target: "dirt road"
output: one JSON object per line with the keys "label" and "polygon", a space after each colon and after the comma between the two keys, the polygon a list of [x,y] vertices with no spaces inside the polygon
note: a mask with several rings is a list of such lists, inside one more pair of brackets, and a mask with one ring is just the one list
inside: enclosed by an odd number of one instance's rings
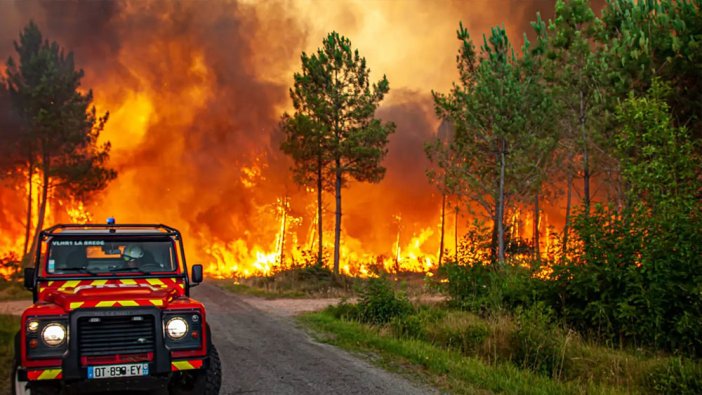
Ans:
{"label": "dirt road", "polygon": [[[316,342],[308,334],[298,327],[292,317],[297,313],[319,309],[338,301],[337,299],[293,300],[269,300],[231,294],[213,285],[204,284],[192,289],[192,296],[206,304],[208,322],[212,325],[213,338],[222,359],[223,379],[220,394],[393,394],[404,395],[436,393],[433,389],[427,388],[377,368],[362,360],[334,347]],[[0,302],[0,311],[5,314],[20,314],[31,301]]]}
{"label": "dirt road", "polygon": [[[192,296],[205,303],[209,321],[212,327],[214,341],[222,358],[223,370],[222,395],[229,394],[400,394],[404,395],[434,393],[431,389],[422,387],[396,375],[385,372],[354,356],[328,345],[318,343],[296,326],[294,321],[286,314],[262,307],[258,300],[233,295],[214,286],[204,284],[192,290]],[[259,308],[253,306],[259,303]]]}

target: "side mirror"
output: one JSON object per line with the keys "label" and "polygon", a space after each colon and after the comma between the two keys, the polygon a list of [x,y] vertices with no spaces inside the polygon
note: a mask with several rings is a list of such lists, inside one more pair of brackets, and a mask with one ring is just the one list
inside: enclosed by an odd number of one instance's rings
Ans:
{"label": "side mirror", "polygon": [[191,285],[192,286],[196,285],[202,282],[203,280],[203,269],[202,265],[198,264],[192,266]]}
{"label": "side mirror", "polygon": [[29,290],[34,290],[34,286],[35,268],[25,268],[24,271],[24,287]]}

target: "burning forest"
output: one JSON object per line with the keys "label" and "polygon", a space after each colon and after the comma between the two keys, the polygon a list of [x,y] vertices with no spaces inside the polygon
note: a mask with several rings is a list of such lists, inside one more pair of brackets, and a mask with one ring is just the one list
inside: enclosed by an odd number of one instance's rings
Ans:
{"label": "burning forest", "polygon": [[[314,190],[299,187],[291,180],[291,160],[281,153],[280,114],[291,107],[287,91],[301,51],[311,51],[327,29],[345,30],[372,63],[372,78],[387,74],[393,89],[377,112],[379,117],[396,123],[383,164],[387,169],[386,177],[378,184],[351,183],[346,190],[341,255],[343,273],[363,276],[379,270],[429,272],[437,267],[441,226],[441,196],[424,174],[431,165],[422,148],[437,132],[439,121],[433,111],[431,89],[446,89],[452,79],[454,43],[442,38],[438,47],[426,37],[411,50],[399,46],[397,34],[414,35],[409,26],[432,25],[432,34],[448,35],[455,26],[455,11],[473,23],[475,31],[485,31],[497,16],[490,8],[480,9],[457,3],[416,16],[412,4],[377,4],[369,15],[362,3],[323,4],[322,11],[329,16],[324,23],[308,14],[309,6],[281,3],[258,4],[223,2],[204,8],[193,2],[115,2],[3,2],[3,29],[0,33],[0,51],[5,59],[16,56],[12,45],[25,23],[34,19],[48,39],[75,53],[76,66],[86,71],[80,89],[93,91],[97,113],[110,113],[99,141],[112,143],[109,164],[120,175],[103,190],[82,202],[59,196],[49,196],[45,222],[101,222],[110,215],[122,222],[162,222],[183,228],[191,255],[204,264],[208,275],[222,277],[268,274],[287,267],[305,265],[315,260],[316,203]],[[0,194],[0,251],[19,257],[24,249],[28,184],[25,176],[5,179]],[[455,234],[460,238],[472,217],[463,206],[446,218],[445,233],[445,249],[455,250]],[[510,31],[523,31],[539,7],[537,2],[511,7]],[[333,195],[325,193],[324,217],[325,253],[331,253],[333,245]],[[39,174],[33,176],[32,228],[37,225]],[[414,68],[410,56],[434,59],[430,70]],[[384,36],[385,43],[373,43],[376,35]],[[542,233],[551,225],[562,226],[556,222],[542,224]]]}
{"label": "burning forest", "polygon": [[[0,159],[0,276],[16,280],[37,246],[36,232],[55,223],[100,223],[112,216],[120,223],[163,223],[181,230],[190,264],[201,263],[191,275],[200,282],[203,273],[234,293],[278,282],[302,288],[311,297],[342,289],[359,297],[358,303],[335,306],[300,321],[348,324],[370,336],[411,343],[412,353],[402,353],[403,368],[419,342],[472,359],[459,370],[481,358],[504,381],[505,362],[581,391],[584,385],[621,385],[620,376],[643,383],[624,383],[626,391],[700,392],[702,248],[702,135],[701,0],[554,0],[444,1],[431,4],[417,0],[395,1],[51,1],[0,1]],[[419,307],[389,278],[421,281],[422,293],[441,292],[446,303]],[[646,368],[593,380],[603,372],[621,372],[624,359]],[[606,345],[601,366],[591,367],[595,344]],[[501,357],[493,350],[497,333],[509,346]],[[418,364],[424,375],[430,353],[422,351]],[[79,280],[92,274],[76,258]],[[650,350],[656,366],[640,358],[642,349]],[[462,337],[456,350],[455,333],[470,334],[470,344]],[[143,277],[162,272],[136,268]],[[505,384],[495,384],[494,392],[505,392]],[[671,353],[662,366],[659,353]]]}

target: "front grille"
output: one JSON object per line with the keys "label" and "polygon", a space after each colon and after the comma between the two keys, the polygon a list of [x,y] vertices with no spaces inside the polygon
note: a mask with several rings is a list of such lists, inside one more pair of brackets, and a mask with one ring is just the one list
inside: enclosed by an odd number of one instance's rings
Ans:
{"label": "front grille", "polygon": [[154,317],[150,315],[141,315],[137,316],[82,317],[78,318],[78,348],[81,356],[91,356],[142,353],[153,352],[155,343],[154,324]]}

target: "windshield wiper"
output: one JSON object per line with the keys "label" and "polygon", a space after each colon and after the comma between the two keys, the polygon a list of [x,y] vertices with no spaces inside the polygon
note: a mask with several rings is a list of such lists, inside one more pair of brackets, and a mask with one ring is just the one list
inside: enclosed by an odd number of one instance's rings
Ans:
{"label": "windshield wiper", "polygon": [[108,271],[113,272],[123,272],[136,271],[141,272],[145,274],[149,274],[152,272],[145,271],[140,268],[136,267],[121,267],[119,268],[112,268]]}
{"label": "windshield wiper", "polygon": [[74,272],[90,274],[94,275],[98,275],[99,273],[89,270],[85,267],[69,267],[60,269],[59,270],[64,273],[69,272]]}

